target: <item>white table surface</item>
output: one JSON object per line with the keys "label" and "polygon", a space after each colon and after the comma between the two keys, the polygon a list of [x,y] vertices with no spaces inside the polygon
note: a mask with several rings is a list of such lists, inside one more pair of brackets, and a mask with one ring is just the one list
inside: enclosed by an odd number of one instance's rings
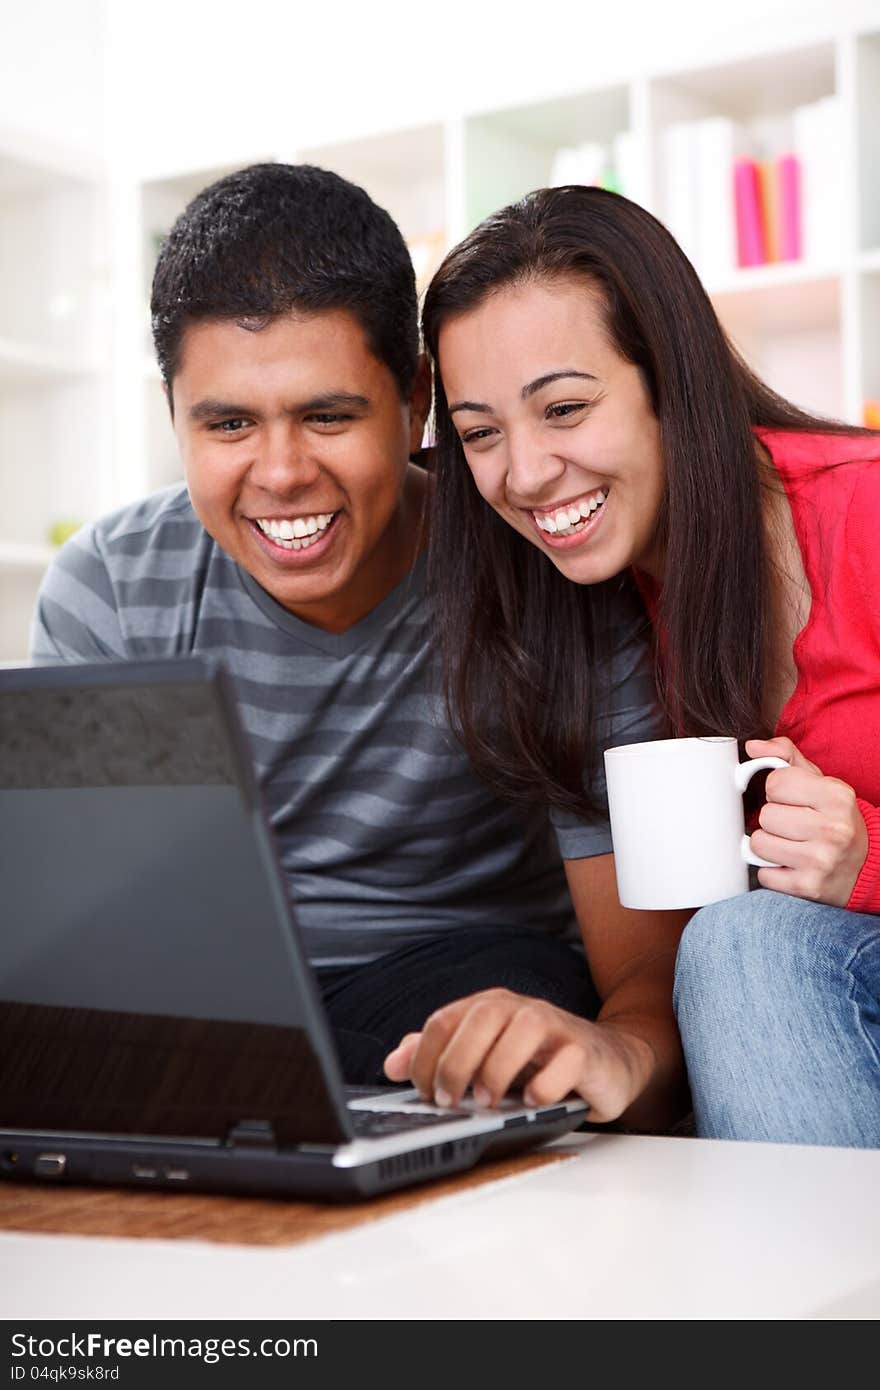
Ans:
{"label": "white table surface", "polygon": [[229,1246],[194,1241],[0,1234],[0,1316],[4,1318],[321,1318],[535,1319],[874,1318],[880,1316],[880,1151],[807,1148],[680,1139],[588,1134],[561,1141],[573,1157],[288,1248]]}

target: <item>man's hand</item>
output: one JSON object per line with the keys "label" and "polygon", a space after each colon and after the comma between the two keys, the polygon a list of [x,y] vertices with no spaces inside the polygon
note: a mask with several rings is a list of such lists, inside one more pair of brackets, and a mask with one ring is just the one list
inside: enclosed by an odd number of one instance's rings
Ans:
{"label": "man's hand", "polygon": [[758,876],[761,886],[824,904],[846,906],[868,852],[868,833],[852,787],[842,781],[825,775],[786,737],[749,741],[745,750],[750,757],[779,756],[791,765],[770,772],[766,781],[766,803],[759,812],[759,827],[750,837],[753,853],[782,867],[759,869]]}
{"label": "man's hand", "polygon": [[408,1034],[385,1060],[385,1072],[392,1081],[412,1081],[424,1098],[445,1106],[458,1104],[469,1085],[478,1104],[494,1105],[511,1089],[524,1088],[524,1100],[531,1105],[550,1105],[574,1093],[589,1102],[591,1119],[600,1122],[616,1119],[641,1092],[654,1060],[647,1043],[612,1024],[592,1023],[541,1000],[519,995],[504,989],[491,989],[458,1000],[433,1013],[421,1033]]}

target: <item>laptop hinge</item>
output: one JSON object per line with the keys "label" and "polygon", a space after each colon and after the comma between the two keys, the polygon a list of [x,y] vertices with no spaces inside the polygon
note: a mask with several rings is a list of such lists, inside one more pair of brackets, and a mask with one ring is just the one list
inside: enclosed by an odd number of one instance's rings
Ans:
{"label": "laptop hinge", "polygon": [[226,1139],[227,1146],[234,1148],[242,1148],[277,1149],[277,1143],[273,1126],[271,1122],[253,1119],[244,1119],[229,1129]]}

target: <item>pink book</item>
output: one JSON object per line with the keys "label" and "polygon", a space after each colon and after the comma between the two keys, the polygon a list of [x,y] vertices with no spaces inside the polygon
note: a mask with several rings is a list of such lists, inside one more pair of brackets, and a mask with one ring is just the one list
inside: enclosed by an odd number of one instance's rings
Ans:
{"label": "pink book", "polygon": [[780,157],[777,163],[778,172],[777,177],[779,217],[779,260],[799,260],[802,256],[801,233],[801,178],[800,163],[796,155],[788,154]]}
{"label": "pink book", "polygon": [[761,211],[759,170],[756,161],[739,157],[734,163],[734,180],[737,238],[737,260],[740,267],[764,264],[767,258],[764,244]]}

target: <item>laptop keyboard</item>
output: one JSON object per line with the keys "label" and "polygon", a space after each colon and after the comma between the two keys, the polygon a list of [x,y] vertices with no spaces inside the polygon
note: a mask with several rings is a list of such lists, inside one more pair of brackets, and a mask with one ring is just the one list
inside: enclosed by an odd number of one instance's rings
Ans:
{"label": "laptop keyboard", "polygon": [[409,1131],[409,1130],[474,1118],[471,1112],[463,1110],[439,1113],[410,1111],[370,1111],[349,1109],[349,1115],[357,1137],[380,1137]]}

